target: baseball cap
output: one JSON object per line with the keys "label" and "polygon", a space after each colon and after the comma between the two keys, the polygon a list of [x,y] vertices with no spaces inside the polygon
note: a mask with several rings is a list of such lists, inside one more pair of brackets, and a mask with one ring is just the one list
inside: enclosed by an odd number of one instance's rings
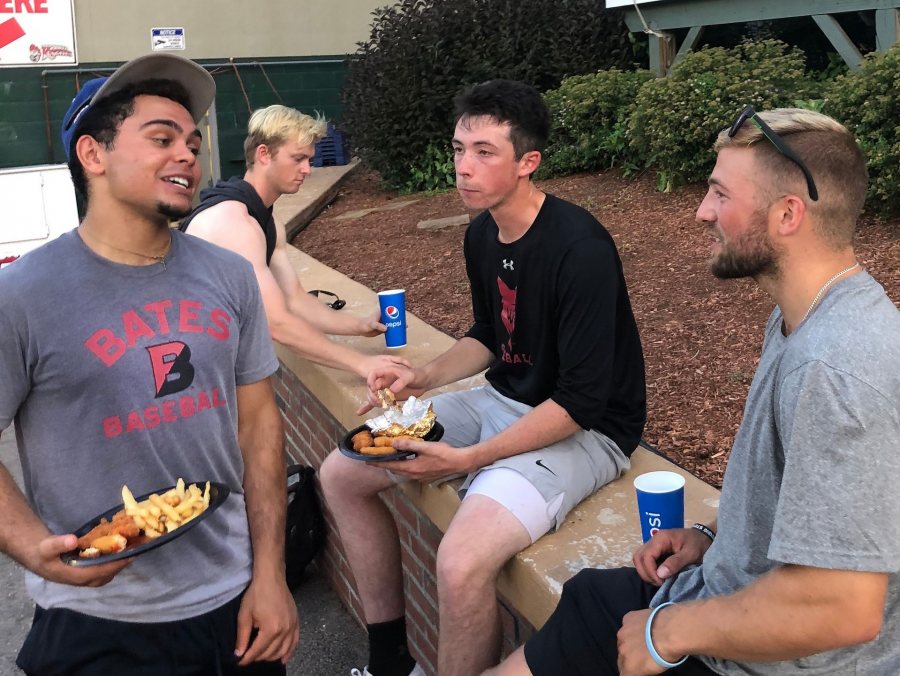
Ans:
{"label": "baseball cap", "polygon": [[214,100],[216,87],[212,76],[202,67],[189,59],[174,54],[149,54],[134,59],[122,65],[108,77],[95,78],[85,82],[72,101],[63,119],[61,131],[62,138],[67,160],[70,156],[72,144],[77,137],[78,122],[92,106],[129,85],[149,79],[160,79],[177,81],[187,90],[189,97],[189,110],[195,122],[199,122]]}

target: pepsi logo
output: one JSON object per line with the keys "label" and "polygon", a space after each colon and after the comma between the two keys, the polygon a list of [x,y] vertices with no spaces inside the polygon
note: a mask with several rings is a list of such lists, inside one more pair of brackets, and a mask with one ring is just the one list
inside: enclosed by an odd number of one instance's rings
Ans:
{"label": "pepsi logo", "polygon": [[398,307],[390,305],[385,308],[385,315],[390,319],[396,319],[400,316],[400,311]]}

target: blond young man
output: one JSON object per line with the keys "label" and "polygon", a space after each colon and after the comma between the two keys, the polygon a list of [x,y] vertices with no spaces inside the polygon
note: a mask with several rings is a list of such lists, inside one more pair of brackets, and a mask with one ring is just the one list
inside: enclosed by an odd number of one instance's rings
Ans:
{"label": "blond young man", "polygon": [[900,499],[895,488],[900,480],[900,314],[880,285],[859,265],[853,246],[855,226],[863,205],[867,180],[865,160],[851,133],[832,118],[805,110],[781,109],[757,115],[749,106],[715,142],[718,158],[696,218],[711,233],[711,271],[719,278],[752,277],[777,303],[767,325],[763,349],[725,475],[717,523],[698,528],[661,531],[633,555],[636,569],[584,570],[566,584],[557,610],[533,638],[490,674],[494,676],[568,674],[651,674],[655,673],[773,675],[805,673],[879,675],[900,673]]}
{"label": "blond young man", "polygon": [[335,312],[305,291],[289,260],[284,226],[273,219],[273,203],[282,195],[296,193],[310,174],[316,144],[326,133],[326,122],[279,104],[254,111],[250,119],[244,149],[247,170],[243,178],[233,177],[201,192],[201,203],[181,225],[181,230],[238,253],[252,263],[260,288],[271,333],[274,340],[291,348],[303,357],[324,365],[350,371],[364,378],[376,367],[408,363],[401,358],[384,355],[366,355],[328,339],[324,334],[374,336],[386,331],[377,316],[366,318]]}

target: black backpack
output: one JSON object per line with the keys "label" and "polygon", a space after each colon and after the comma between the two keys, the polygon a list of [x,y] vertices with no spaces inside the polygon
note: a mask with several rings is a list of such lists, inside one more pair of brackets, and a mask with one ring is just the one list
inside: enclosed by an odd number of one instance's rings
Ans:
{"label": "black backpack", "polygon": [[293,592],[301,581],[307,566],[324,547],[326,532],[326,525],[314,483],[315,470],[311,467],[297,464],[289,466],[287,470],[287,489],[288,501],[286,522],[285,558],[287,584]]}

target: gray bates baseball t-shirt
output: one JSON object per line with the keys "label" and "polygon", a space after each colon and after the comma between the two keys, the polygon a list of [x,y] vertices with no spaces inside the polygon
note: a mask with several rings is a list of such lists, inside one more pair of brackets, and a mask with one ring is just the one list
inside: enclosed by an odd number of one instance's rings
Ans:
{"label": "gray bates baseball t-shirt", "polygon": [[888,573],[889,579],[883,627],[875,641],[787,662],[745,663],[699,657],[721,674],[825,674],[886,676],[900,674],[900,403],[900,313],[877,282],[864,272],[836,284],[809,316],[789,337],[782,335],[782,313],[776,308],[768,322],[761,360],[750,390],[742,421],[725,474],[718,519],[718,534],[700,566],[683,572],[659,591],[653,602],[685,601],[734,593],[783,563],[820,568]]}
{"label": "gray bates baseball t-shirt", "polygon": [[136,622],[180,620],[213,610],[239,594],[250,580],[252,558],[242,485],[243,461],[236,435],[238,416],[235,387],[263,380],[278,368],[251,264],[233,253],[173,230],[171,251],[164,262],[146,266],[119,265],[92,253],[74,230],[28,254],[0,273],[0,430],[15,419],[17,441],[24,472],[26,496],[35,512],[53,533],[69,533],[91,518],[120,503],[123,483],[137,496],[174,484],[179,476],[190,482],[210,480],[226,484],[232,493],[219,509],[182,536],[137,558],[107,586],[95,589],[51,583],[28,572],[27,589],[39,606],[68,608],[94,616]]}

